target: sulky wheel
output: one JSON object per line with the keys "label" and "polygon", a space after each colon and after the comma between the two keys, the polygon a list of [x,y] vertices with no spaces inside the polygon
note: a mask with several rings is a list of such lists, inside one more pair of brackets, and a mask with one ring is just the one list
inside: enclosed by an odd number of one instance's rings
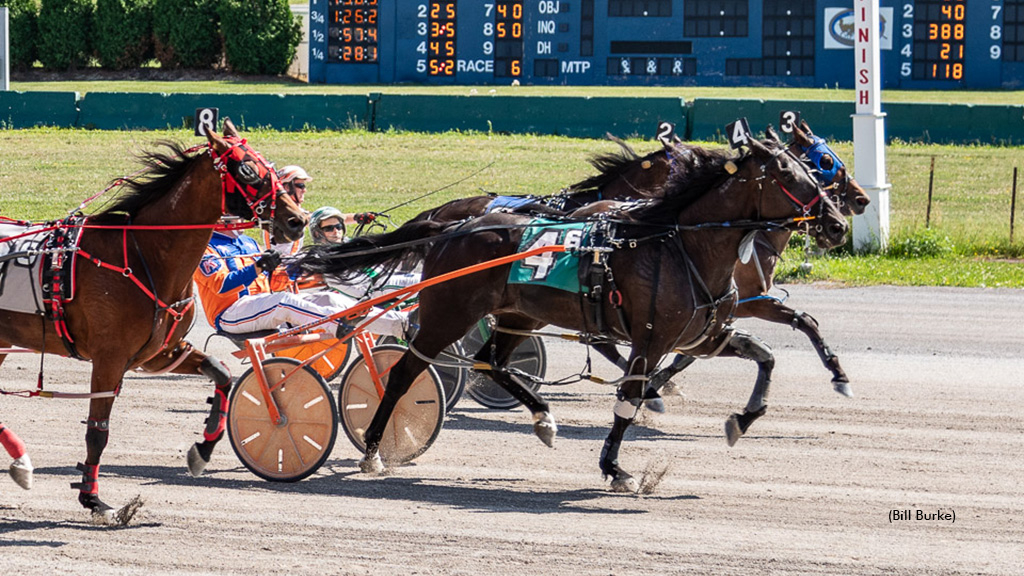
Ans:
{"label": "sulky wheel", "polygon": [[[425,452],[435,440],[443,425],[445,398],[440,379],[433,367],[429,367],[414,380],[407,392],[398,402],[381,440],[379,451],[382,459],[386,462],[398,464],[410,461]],[[355,360],[342,378],[338,404],[342,426],[350,440],[361,452],[365,452],[364,432],[371,422],[380,402],[380,396],[366,366],[366,358],[360,357]],[[381,373],[389,369],[408,351],[405,347],[394,344],[373,347],[371,352],[374,364]],[[387,382],[386,373],[382,378],[385,387]]]}
{"label": "sulky wheel", "polygon": [[[447,366],[433,365],[434,369],[439,377],[444,391],[446,401],[445,412],[451,412],[462,396],[467,380],[467,370],[463,368],[456,368]],[[462,361],[458,358],[465,355],[460,343],[456,342],[446,347],[438,360],[450,363]],[[377,341],[378,345],[389,344],[405,344],[392,336],[384,336]]]}
{"label": "sulky wheel", "polygon": [[228,432],[230,443],[242,463],[257,476],[270,481],[293,482],[305,478],[317,470],[326,460],[332,451],[337,434],[338,412],[330,390],[319,374],[307,367],[296,369],[301,362],[290,358],[268,358],[263,362],[262,367],[273,398],[284,420],[280,424],[272,422],[253,367],[249,368],[236,383],[231,392],[228,414]]}
{"label": "sulky wheel", "polygon": [[[494,381],[481,372],[469,371],[465,392],[476,401],[486,407],[494,409],[513,409],[521,403]],[[546,349],[541,338],[537,336],[531,336],[522,342],[513,352],[508,365],[542,379],[546,372]],[[477,353],[490,336],[491,330],[487,318],[479,321],[460,341],[467,355],[471,357]],[[535,391],[539,388],[539,384],[531,382],[523,383]]]}

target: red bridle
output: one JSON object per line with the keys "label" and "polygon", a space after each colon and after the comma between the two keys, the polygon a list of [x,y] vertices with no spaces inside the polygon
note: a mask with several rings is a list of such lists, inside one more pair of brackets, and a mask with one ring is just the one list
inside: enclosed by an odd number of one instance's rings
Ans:
{"label": "red bridle", "polygon": [[[226,198],[229,193],[239,193],[246,202],[256,219],[262,222],[273,222],[276,206],[276,198],[285,191],[273,167],[261,154],[250,147],[244,138],[231,136],[224,139],[231,145],[224,153],[218,153],[211,143],[209,144],[210,154],[222,180],[222,212],[226,212]],[[260,191],[268,179],[270,183],[268,191],[260,196]],[[262,217],[268,203],[269,198],[270,212],[268,220]]]}

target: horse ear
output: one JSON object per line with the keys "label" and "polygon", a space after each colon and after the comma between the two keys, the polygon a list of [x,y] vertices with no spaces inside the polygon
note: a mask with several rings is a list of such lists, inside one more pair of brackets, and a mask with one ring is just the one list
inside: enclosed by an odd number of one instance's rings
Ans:
{"label": "horse ear", "polygon": [[804,121],[801,121],[801,127],[795,126],[793,128],[793,134],[794,142],[805,148],[810,147],[813,143],[809,127]]}
{"label": "horse ear", "polygon": [[238,137],[240,136],[237,129],[230,119],[226,117],[223,122],[223,131],[225,137]]}
{"label": "horse ear", "polygon": [[765,159],[771,157],[772,153],[768,146],[754,138],[747,138],[747,145],[755,156]]}
{"label": "horse ear", "polygon": [[769,124],[765,130],[766,138],[775,142],[782,143],[778,135],[770,124]]}
{"label": "horse ear", "polygon": [[219,153],[225,152],[230,146],[222,137],[212,130],[206,130],[206,135],[211,146],[215,150]]}
{"label": "horse ear", "polygon": [[809,125],[805,120],[801,119],[800,126],[802,130],[807,136],[809,138],[813,136],[813,133]]}

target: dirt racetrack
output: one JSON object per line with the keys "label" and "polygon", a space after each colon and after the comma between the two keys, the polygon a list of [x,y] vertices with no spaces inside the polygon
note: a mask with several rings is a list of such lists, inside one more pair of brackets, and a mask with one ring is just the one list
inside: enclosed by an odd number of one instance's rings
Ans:
{"label": "dirt racetrack", "polygon": [[[128,377],[114,410],[100,484],[103,498],[118,507],[137,494],[146,499],[141,514],[125,529],[93,526],[68,485],[80,478],[73,465],[84,458],[85,401],[3,398],[0,416],[27,441],[36,469],[35,488],[27,493],[0,475],[0,566],[6,574],[463,574],[467,575],[782,574],[1024,574],[1024,290],[792,286],[790,304],[816,316],[852,380],[855,399],[838,396],[805,337],[786,328],[747,320],[739,324],[773,344],[777,361],[769,412],[731,449],[722,437],[725,418],[744,406],[755,377],[754,364],[731,358],[698,362],[677,380],[686,395],[669,397],[667,414],[647,415],[627,435],[621,464],[634,474],[666,472],[649,495],[611,494],[596,465],[612,414],[612,389],[591,383],[543,388],[561,428],[553,450],[534,438],[526,411],[489,411],[465,396],[449,417],[435,445],[417,460],[382,477],[357,473],[358,454],[341,432],[329,463],[311,478],[294,484],[266,483],[242,467],[226,440],[219,446],[206,476],[194,480],[185,471],[185,452],[200,434],[210,388],[202,377]],[[86,392],[89,365],[57,358],[46,359],[47,389]],[[15,354],[0,369],[5,390],[34,388],[39,357]],[[586,355],[582,346],[548,340],[550,378],[578,372]],[[596,373],[611,378],[617,375],[606,362],[594,358]],[[201,346],[209,330],[197,324],[191,339]],[[209,350],[227,359],[225,341],[214,340]],[[892,510],[909,511],[909,519],[893,518]]]}

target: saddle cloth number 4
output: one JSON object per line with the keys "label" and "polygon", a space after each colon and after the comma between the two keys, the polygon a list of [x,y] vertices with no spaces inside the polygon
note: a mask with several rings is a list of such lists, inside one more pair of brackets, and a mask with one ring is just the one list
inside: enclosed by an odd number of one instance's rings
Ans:
{"label": "saddle cloth number 4", "polygon": [[[583,230],[576,228],[564,230],[551,229],[537,235],[524,251],[537,248],[561,244],[565,245],[568,250],[578,250],[582,244]],[[554,266],[556,259],[555,253],[547,252],[525,258],[522,262],[522,267],[532,269],[531,281],[544,281]]]}

